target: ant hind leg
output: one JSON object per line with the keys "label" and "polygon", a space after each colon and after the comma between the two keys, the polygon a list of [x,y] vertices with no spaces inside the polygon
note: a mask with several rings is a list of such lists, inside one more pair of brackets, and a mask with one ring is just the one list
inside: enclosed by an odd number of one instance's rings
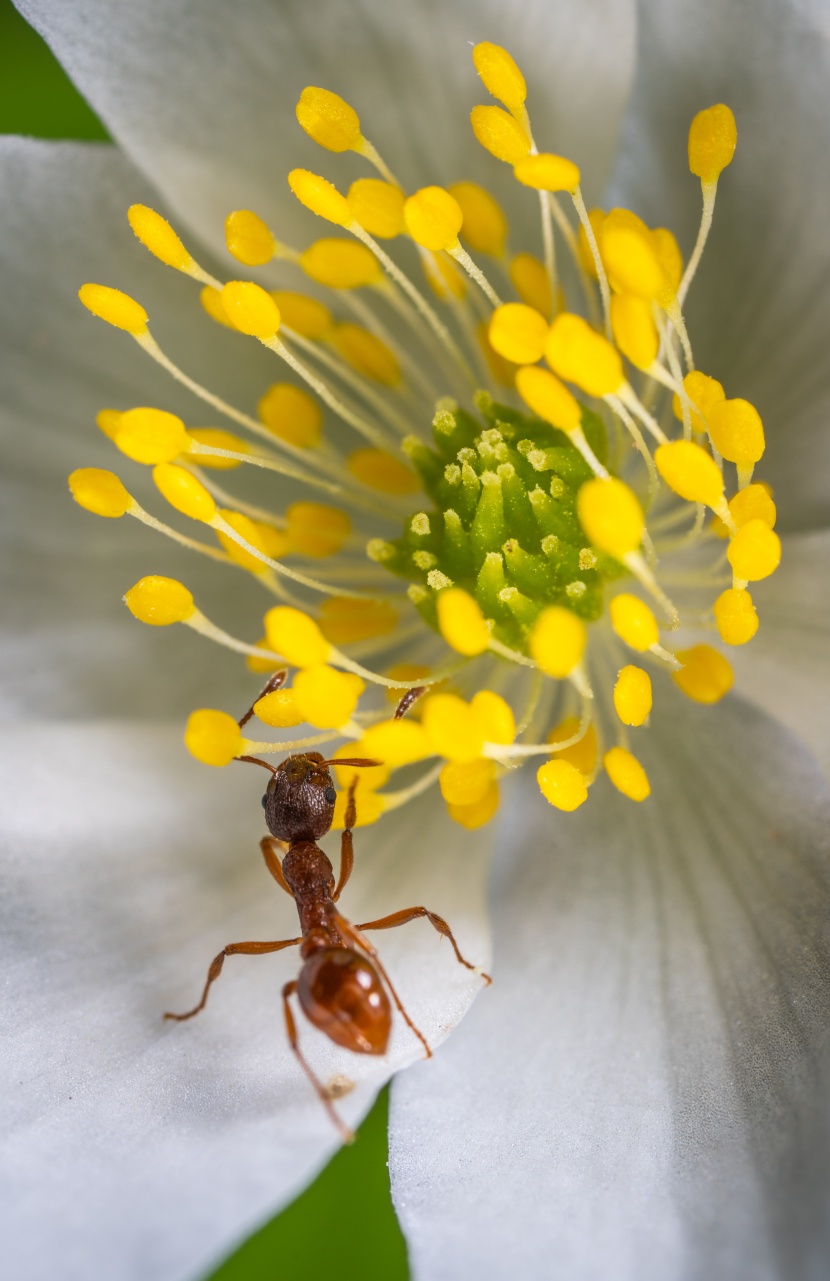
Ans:
{"label": "ant hind leg", "polygon": [[339,1132],[345,1143],[354,1143],[355,1134],[343,1123],[333,1106],[323,1086],[311,1068],[300,1049],[297,1028],[289,998],[297,992],[298,984],[295,979],[283,985],[282,993],[286,1031],[290,1046],[299,1063],[316,1092],[332,1122]]}
{"label": "ant hind leg", "polygon": [[417,906],[398,911],[387,916],[358,926],[360,930],[396,928],[415,919],[426,918],[438,933],[449,940],[459,963],[471,970],[480,974],[487,985],[491,984],[492,980],[490,976],[468,961],[461,953],[451,929],[445,919],[422,906]]}

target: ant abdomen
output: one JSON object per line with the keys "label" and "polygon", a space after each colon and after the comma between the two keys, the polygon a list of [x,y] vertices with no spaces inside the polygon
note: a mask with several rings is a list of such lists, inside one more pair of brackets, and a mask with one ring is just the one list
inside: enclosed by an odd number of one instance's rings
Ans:
{"label": "ant abdomen", "polygon": [[299,975],[297,993],[302,1007],[310,1022],[337,1044],[354,1052],[376,1055],[385,1054],[390,1036],[392,1013],[389,998],[376,971],[366,959],[352,948],[322,948],[307,959]]}

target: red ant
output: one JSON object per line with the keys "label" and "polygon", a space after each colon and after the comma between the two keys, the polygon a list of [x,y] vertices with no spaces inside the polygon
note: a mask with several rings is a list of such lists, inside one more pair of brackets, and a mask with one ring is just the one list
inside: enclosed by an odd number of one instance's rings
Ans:
{"label": "red ant", "polygon": [[[204,1008],[211,985],[220,976],[226,956],[238,954],[260,955],[299,945],[303,965],[298,978],[285,984],[281,992],[289,1044],[339,1132],[348,1143],[355,1138],[338,1117],[326,1090],[301,1053],[290,997],[295,994],[308,1020],[338,1045],[360,1054],[383,1055],[388,1047],[392,1016],[389,994],[408,1026],[423,1045],[428,1059],[433,1054],[426,1040],[407,1013],[375,949],[361,931],[394,928],[425,916],[439,934],[449,939],[458,961],[470,970],[477,969],[463,957],[446,920],[422,906],[406,908],[379,919],[354,926],[334,906],[350,876],[354,862],[352,830],[356,822],[355,779],[350,786],[341,843],[339,876],[336,885],[331,861],[315,842],[331,829],[336,795],[330,771],[332,764],[359,768],[377,766],[379,761],[360,758],[324,759],[318,752],[289,756],[277,767],[255,757],[237,758],[267,768],[272,775],[262,802],[270,835],[259,842],[268,871],[297,904],[302,933],[299,937],[279,941],[230,943],[212,960],[199,1004],[184,1014],[165,1013],[165,1019],[188,1020]],[[277,672],[269,681],[260,697],[281,687],[287,673]],[[239,721],[240,729],[253,716],[253,707]],[[408,693],[400,702],[404,712],[413,700]],[[284,850],[282,863],[276,851]],[[480,975],[489,986],[490,976]]]}

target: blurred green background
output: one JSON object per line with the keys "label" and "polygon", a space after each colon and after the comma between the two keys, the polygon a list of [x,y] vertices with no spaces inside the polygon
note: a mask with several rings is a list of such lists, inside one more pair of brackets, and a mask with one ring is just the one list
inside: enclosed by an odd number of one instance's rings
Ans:
{"label": "blurred green background", "polygon": [[[360,1130],[356,1144],[338,1154],[310,1188],[291,1205],[247,1241],[216,1270],[211,1281],[270,1281],[277,1278],[296,1277],[311,1281],[335,1276],[341,1281],[404,1281],[408,1276],[405,1245],[391,1204],[387,1166],[388,1091],[383,1092]],[[72,85],[44,43],[7,0],[0,0],[0,133],[17,133],[49,138],[108,139],[107,131]]]}

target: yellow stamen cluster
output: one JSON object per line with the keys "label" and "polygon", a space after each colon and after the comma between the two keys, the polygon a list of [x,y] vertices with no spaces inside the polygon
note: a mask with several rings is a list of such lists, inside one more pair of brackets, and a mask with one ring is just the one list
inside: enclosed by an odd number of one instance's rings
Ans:
{"label": "yellow stamen cluster", "polygon": [[[472,830],[489,821],[498,808],[500,778],[527,758],[536,757],[539,791],[560,812],[580,808],[599,776],[636,803],[650,796],[650,779],[628,740],[646,734],[662,672],[692,701],[714,704],[732,687],[732,668],[721,650],[703,641],[677,650],[672,639],[678,624],[700,624],[700,606],[666,594],[677,556],[694,549],[693,586],[711,592],[703,626],[726,646],[746,644],[760,627],[749,585],[773,574],[782,556],[772,493],[752,475],[766,448],[763,421],[753,405],[696,367],[682,309],[709,234],[718,180],[736,148],[735,118],[722,103],[699,113],[691,124],[687,159],[703,193],[700,231],[687,264],[670,230],[649,226],[631,209],[586,209],[579,167],[568,157],[540,149],[533,138],[523,74],[507,50],[486,41],[473,48],[474,69],[493,100],[471,111],[472,133],[541,212],[540,245],[512,252],[507,218],[492,192],[468,180],[407,190],[365,135],[354,107],[324,87],[305,88],[295,109],[300,127],[327,152],[354,154],[374,169],[342,189],[311,169],[293,168],[287,184],[299,203],[338,232],[293,249],[253,210],[235,209],[225,219],[225,242],[244,277],[221,281],[201,267],[168,221],[147,205],[127,212],[132,232],[157,260],[199,282],[201,306],[218,325],[256,341],[281,362],[279,376],[251,390],[250,405],[237,408],[195,381],[158,347],[142,304],[108,285],[85,284],[79,298],[92,314],[125,333],[225,425],[196,426],[163,408],[143,405],[101,410],[97,425],[129,462],[149,467],[157,492],[174,514],[211,531],[216,542],[203,542],[147,513],[113,472],[81,467],[69,479],[78,504],[103,518],[131,516],[188,549],[248,575],[270,598],[260,640],[240,640],[205,617],[182,582],[151,574],[124,596],[134,617],[155,627],[181,623],[245,658],[254,673],[287,668],[284,686],[263,694],[252,709],[261,724],[299,737],[258,743],[225,712],[202,708],[189,719],[185,741],[196,758],[217,767],[239,757],[330,743],[329,755],[379,760],[373,768],[335,767],[341,788],[355,782],[358,823],[371,823],[436,783],[453,820]],[[225,490],[248,466],[286,478],[290,498],[275,509]],[[248,276],[275,260],[294,276],[279,290]],[[566,295],[557,257],[568,254],[582,294]],[[424,282],[413,281],[395,256],[398,241],[420,265]],[[336,291],[330,306],[305,291],[308,282]],[[495,386],[480,389],[484,359]],[[341,794],[334,824],[346,821]]]}

